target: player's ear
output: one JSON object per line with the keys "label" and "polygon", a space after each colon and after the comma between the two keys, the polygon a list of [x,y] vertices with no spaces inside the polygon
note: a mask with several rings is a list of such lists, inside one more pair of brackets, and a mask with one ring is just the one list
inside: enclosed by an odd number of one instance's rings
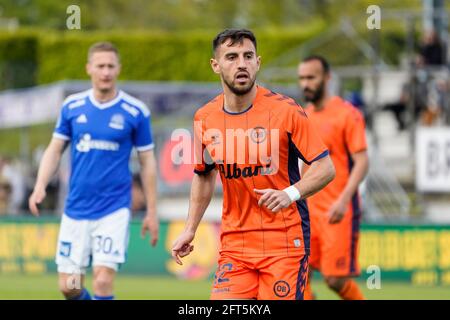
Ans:
{"label": "player's ear", "polygon": [[327,72],[325,75],[325,81],[328,82],[330,81],[331,77],[331,72]]}
{"label": "player's ear", "polygon": [[220,72],[219,64],[218,63],[216,59],[215,58],[211,58],[210,61],[211,66],[214,72],[214,73],[219,74]]}
{"label": "player's ear", "polygon": [[257,71],[259,71],[261,63],[261,56],[257,56]]}
{"label": "player's ear", "polygon": [[85,68],[86,68],[86,72],[90,77],[91,73],[91,69],[90,71],[91,67],[91,66],[89,62],[87,62]]}

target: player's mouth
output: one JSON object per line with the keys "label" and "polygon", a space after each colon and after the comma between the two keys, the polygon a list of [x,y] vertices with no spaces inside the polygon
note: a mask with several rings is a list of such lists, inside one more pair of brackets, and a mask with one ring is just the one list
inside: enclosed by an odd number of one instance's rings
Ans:
{"label": "player's mouth", "polygon": [[101,86],[106,87],[110,87],[113,83],[114,82],[110,79],[106,80],[101,80],[99,84]]}
{"label": "player's mouth", "polygon": [[303,91],[304,95],[308,97],[314,95],[314,91],[313,91],[309,89],[304,89]]}
{"label": "player's mouth", "polygon": [[243,84],[247,82],[250,78],[249,74],[246,72],[240,72],[236,74],[235,79],[238,83]]}

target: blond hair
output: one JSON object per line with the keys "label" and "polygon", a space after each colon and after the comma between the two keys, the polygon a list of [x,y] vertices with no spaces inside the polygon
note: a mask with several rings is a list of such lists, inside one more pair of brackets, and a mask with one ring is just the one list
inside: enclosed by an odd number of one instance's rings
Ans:
{"label": "blond hair", "polygon": [[120,58],[120,56],[117,47],[112,44],[113,43],[107,42],[99,42],[92,44],[88,51],[88,60],[89,62],[92,56],[95,52],[114,52],[118,58],[119,60]]}

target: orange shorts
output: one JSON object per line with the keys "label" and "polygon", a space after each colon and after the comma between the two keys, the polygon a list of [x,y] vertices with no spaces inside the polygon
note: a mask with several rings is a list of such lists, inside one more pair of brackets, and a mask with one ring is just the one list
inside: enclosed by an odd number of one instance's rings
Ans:
{"label": "orange shorts", "polygon": [[312,269],[318,270],[325,276],[358,276],[360,272],[357,256],[358,256],[359,229],[360,223],[360,215],[353,215],[350,209],[338,224],[328,224],[329,216],[325,213],[320,213],[310,214],[311,231],[310,250],[310,257],[309,262]]}
{"label": "orange shorts", "polygon": [[281,300],[303,300],[303,294],[306,284],[308,269],[308,255],[296,256],[280,256],[256,258],[238,257],[225,253],[221,253],[219,259],[211,294],[211,300],[236,299]]}

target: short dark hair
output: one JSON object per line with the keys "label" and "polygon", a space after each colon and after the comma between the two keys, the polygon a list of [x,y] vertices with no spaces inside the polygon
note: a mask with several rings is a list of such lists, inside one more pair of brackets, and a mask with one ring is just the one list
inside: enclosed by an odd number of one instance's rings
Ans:
{"label": "short dark hair", "polygon": [[253,42],[256,51],[257,45],[256,39],[254,35],[250,30],[244,29],[226,29],[218,34],[214,39],[213,42],[213,54],[216,50],[217,48],[218,47],[224,43],[229,39],[231,40],[230,46],[232,46],[237,43],[238,43],[242,44],[244,39],[246,38]]}
{"label": "short dark hair", "polygon": [[116,46],[113,44],[109,42],[99,42],[92,44],[88,51],[88,62],[92,56],[95,52],[114,52],[120,60],[119,52]]}
{"label": "short dark hair", "polygon": [[327,74],[330,72],[330,66],[328,62],[323,56],[317,55],[311,55],[304,58],[303,57],[302,63],[316,60],[320,62],[322,66],[324,73]]}

